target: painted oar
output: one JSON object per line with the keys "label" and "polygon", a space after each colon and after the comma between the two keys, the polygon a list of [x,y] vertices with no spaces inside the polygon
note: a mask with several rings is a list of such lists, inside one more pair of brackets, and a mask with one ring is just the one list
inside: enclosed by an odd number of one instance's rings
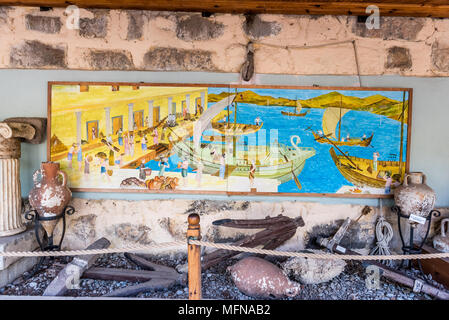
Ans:
{"label": "painted oar", "polygon": [[[292,161],[292,165],[291,172],[292,176],[299,190],[303,189],[302,188],[302,186],[300,182],[299,181],[299,180],[294,173],[293,167],[293,163]],[[290,161],[286,155],[279,149],[279,151],[287,162],[289,162]]]}

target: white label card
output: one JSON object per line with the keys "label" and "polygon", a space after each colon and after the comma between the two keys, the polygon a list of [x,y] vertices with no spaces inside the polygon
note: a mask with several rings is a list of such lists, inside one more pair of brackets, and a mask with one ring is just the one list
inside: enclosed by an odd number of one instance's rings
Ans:
{"label": "white label card", "polygon": [[416,215],[412,214],[409,216],[409,220],[420,224],[425,224],[426,220],[426,218]]}

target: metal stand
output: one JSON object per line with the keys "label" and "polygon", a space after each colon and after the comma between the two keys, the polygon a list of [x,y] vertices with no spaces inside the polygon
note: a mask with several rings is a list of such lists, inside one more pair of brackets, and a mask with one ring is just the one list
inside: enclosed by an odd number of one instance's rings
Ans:
{"label": "metal stand", "polygon": [[[34,222],[35,235],[41,251],[57,251],[61,250],[61,246],[65,235],[66,223],[65,215],[72,215],[76,210],[71,206],[66,206],[61,214],[55,216],[45,217],[39,216],[38,212],[34,209],[29,211],[25,213],[25,219]],[[53,234],[49,235],[44,231],[41,239],[39,232],[42,227],[41,221],[50,221],[62,219],[63,223],[61,238],[59,244],[55,245],[54,242]],[[30,278],[36,274],[39,270],[42,264],[46,258],[54,259],[54,257],[45,257],[41,257],[36,265],[31,272],[26,278]]]}
{"label": "metal stand", "polygon": [[[432,216],[438,217],[442,214],[437,210],[432,210],[426,218],[427,224],[427,228],[426,233],[424,237],[418,247],[415,246],[414,241],[414,230],[416,226],[416,223],[409,223],[410,231],[408,245],[406,243],[402,232],[401,223],[401,217],[409,220],[410,216],[402,213],[399,207],[395,205],[391,208],[392,212],[396,213],[398,217],[398,229],[402,244],[402,250],[404,254],[418,254],[422,253],[422,247],[425,243],[427,239],[430,229],[431,224]],[[411,268],[411,260],[402,260],[401,264],[399,268],[403,268],[404,262],[406,268]],[[420,260],[416,260],[421,273],[426,280],[426,277],[422,269],[422,266]]]}

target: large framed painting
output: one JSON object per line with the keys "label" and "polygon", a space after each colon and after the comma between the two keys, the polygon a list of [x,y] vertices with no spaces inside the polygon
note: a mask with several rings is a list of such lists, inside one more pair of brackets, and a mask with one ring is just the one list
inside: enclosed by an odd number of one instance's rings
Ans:
{"label": "large framed painting", "polygon": [[75,191],[194,193],[355,197],[389,197],[396,186],[400,184],[408,168],[412,101],[412,89],[400,88],[311,87],[190,84],[50,82],[48,88],[48,160],[58,162],[68,175],[69,186]]}

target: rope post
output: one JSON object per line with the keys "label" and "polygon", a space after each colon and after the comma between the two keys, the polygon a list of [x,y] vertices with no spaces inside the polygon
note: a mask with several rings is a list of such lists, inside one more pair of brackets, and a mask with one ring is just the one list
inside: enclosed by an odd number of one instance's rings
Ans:
{"label": "rope post", "polygon": [[[189,244],[188,242],[188,276],[189,296],[189,300],[200,300],[202,296],[201,291],[201,261],[200,257],[201,249],[199,245]],[[201,240],[200,227],[200,218],[198,214],[190,214],[188,217],[188,221],[187,240],[193,239],[194,240]]]}

